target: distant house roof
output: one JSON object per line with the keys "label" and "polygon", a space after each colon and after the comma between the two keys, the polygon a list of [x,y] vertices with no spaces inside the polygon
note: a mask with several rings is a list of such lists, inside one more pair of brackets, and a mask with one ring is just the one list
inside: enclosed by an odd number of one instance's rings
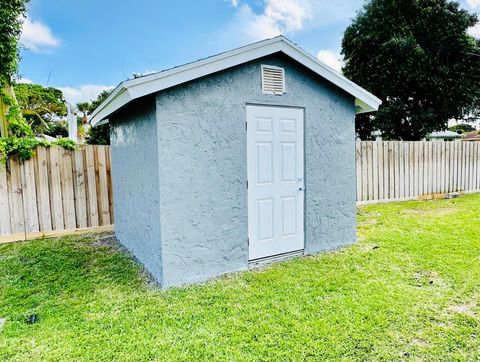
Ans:
{"label": "distant house roof", "polygon": [[195,79],[279,52],[283,53],[290,57],[353,96],[356,101],[357,113],[363,113],[376,111],[382,102],[371,93],[362,88],[299,47],[284,37],[280,36],[239,48],[191,63],[160,72],[125,81],[119,84],[108,98],[92,113],[91,125],[108,122],[108,117],[113,113],[133,100]]}
{"label": "distant house roof", "polygon": [[462,136],[455,132],[447,130],[443,131],[439,131],[431,133],[426,136],[426,138],[462,138],[460,137]]}
{"label": "distant house roof", "polygon": [[474,131],[468,132],[463,134],[462,137],[463,140],[466,141],[480,141],[480,131],[476,130]]}

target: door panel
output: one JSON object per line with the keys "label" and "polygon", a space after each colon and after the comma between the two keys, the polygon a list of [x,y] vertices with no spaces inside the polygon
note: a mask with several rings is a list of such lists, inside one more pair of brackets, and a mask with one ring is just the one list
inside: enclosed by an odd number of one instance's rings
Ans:
{"label": "door panel", "polygon": [[303,249],[304,245],[304,158],[303,131],[304,113],[303,109],[296,108],[261,106],[247,106],[247,141],[248,181],[249,185],[248,194],[249,248],[250,260],[257,259]]}
{"label": "door panel", "polygon": [[271,184],[273,181],[273,164],[272,153],[273,155],[272,148],[272,143],[260,142],[256,145],[257,151],[257,184]]}

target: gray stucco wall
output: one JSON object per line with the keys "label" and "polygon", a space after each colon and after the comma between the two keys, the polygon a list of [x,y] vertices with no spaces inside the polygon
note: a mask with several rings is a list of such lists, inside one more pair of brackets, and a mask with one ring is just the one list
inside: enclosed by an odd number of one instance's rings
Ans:
{"label": "gray stucco wall", "polygon": [[[355,161],[354,98],[282,55],[275,55],[230,69],[159,93],[156,98],[157,105],[159,173],[163,263],[163,285],[168,286],[200,281],[219,274],[248,268],[246,161],[246,103],[252,103],[304,107],[306,116],[305,135],[305,176],[306,180],[305,251],[311,253],[334,249],[356,241],[355,202]],[[260,67],[261,63],[285,67],[287,94],[280,96],[262,95]],[[152,148],[155,141],[149,138],[148,142]]]}
{"label": "gray stucco wall", "polygon": [[112,173],[114,200],[115,222],[115,234],[124,246],[128,248],[156,279],[160,283],[162,283],[162,274],[159,179],[157,135],[157,125],[154,98],[150,97],[134,103],[110,120],[112,161]]}

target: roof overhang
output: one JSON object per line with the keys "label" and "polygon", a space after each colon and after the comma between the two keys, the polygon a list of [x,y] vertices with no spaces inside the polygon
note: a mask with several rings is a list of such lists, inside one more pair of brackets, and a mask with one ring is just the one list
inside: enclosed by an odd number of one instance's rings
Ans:
{"label": "roof overhang", "polygon": [[364,113],[376,111],[382,102],[372,94],[359,86],[299,47],[284,37],[280,36],[236,49],[208,58],[160,72],[122,82],[112,93],[94,112],[91,117],[91,122],[93,126],[108,122],[108,117],[131,101],[195,79],[245,63],[279,52],[283,53],[340,88],[354,97],[357,113]]}

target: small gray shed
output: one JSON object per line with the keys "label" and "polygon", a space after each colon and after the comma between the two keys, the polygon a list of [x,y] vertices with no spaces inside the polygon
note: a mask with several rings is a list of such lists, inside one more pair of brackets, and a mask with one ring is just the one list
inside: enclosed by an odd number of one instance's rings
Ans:
{"label": "small gray shed", "polygon": [[380,104],[380,100],[304,51],[284,37],[276,37],[172,69],[122,82],[92,116],[93,125],[110,122],[111,133],[112,173],[115,201],[116,236],[137,258],[163,287],[199,282],[224,273],[245,270],[252,262],[300,253],[308,254],[335,249],[356,241],[355,131],[354,120],[356,113],[376,111]]}

